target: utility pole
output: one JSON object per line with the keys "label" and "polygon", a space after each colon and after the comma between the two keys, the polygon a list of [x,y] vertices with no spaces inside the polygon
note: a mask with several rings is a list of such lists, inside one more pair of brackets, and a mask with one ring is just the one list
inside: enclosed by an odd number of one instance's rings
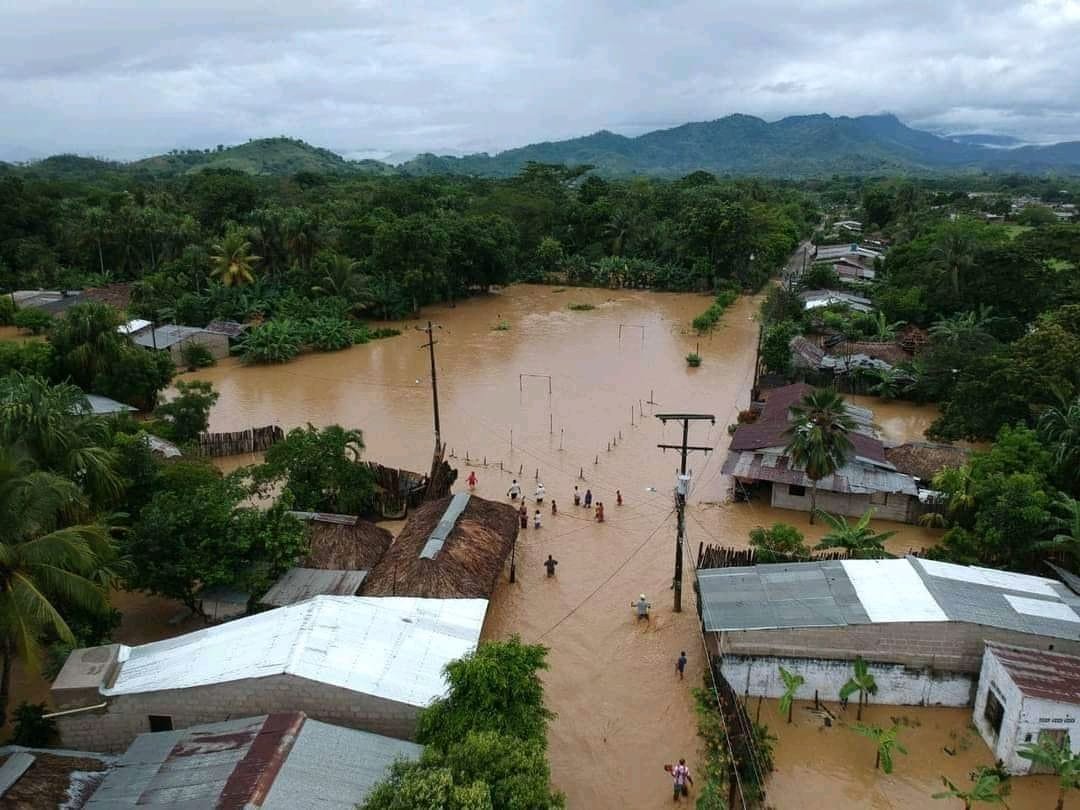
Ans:
{"label": "utility pole", "polygon": [[673,449],[679,451],[681,456],[680,472],[675,492],[675,500],[677,512],[677,536],[676,541],[673,584],[674,596],[673,611],[682,612],[683,546],[685,532],[685,513],[686,499],[689,492],[689,477],[687,473],[687,453],[698,451],[709,453],[713,448],[705,446],[688,446],[689,425],[691,421],[709,420],[715,426],[715,416],[711,414],[656,414],[664,425],[669,421],[681,421],[683,426],[681,445],[659,444],[660,449]]}
{"label": "utility pole", "polygon": [[429,348],[433,399],[434,427],[435,435],[436,453],[441,447],[441,436],[439,410],[437,384],[437,378],[435,356],[434,348],[437,342],[433,336],[433,324],[428,320],[426,329],[417,326],[418,331],[425,332],[429,341],[418,348]]}

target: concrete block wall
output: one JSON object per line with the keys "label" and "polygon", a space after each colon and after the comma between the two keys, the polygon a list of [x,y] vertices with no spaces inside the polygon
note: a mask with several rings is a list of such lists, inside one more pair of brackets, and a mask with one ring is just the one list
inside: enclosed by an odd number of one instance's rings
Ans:
{"label": "concrete block wall", "polygon": [[[796,694],[796,699],[813,700],[816,690],[821,700],[834,702],[839,700],[839,690],[853,674],[851,661],[806,658],[750,657],[728,654],[722,659],[721,670],[737,694],[775,698],[781,697],[785,691],[778,667],[802,675],[805,681]],[[870,699],[873,703],[892,705],[966,706],[971,704],[975,678],[969,674],[941,672],[923,668],[911,668],[898,664],[870,663],[868,667],[878,686],[878,693]],[[858,700],[856,696],[851,698],[853,703]]]}
{"label": "concrete block wall", "polygon": [[67,747],[108,752],[124,751],[137,735],[149,731],[149,715],[172,716],[173,728],[183,728],[198,724],[282,711],[302,711],[315,720],[404,739],[413,739],[419,708],[288,675],[278,675],[266,678],[248,679],[194,688],[115,696],[110,698],[106,709],[57,717],[63,744]]}
{"label": "concrete block wall", "polygon": [[[870,495],[837,493],[819,490],[816,501],[818,508],[829,513],[855,517],[859,517],[869,509],[873,509],[877,519],[901,522],[913,522],[915,513],[912,496],[901,494],[888,494],[883,503],[873,503]],[[788,484],[773,483],[772,488],[771,505],[780,508],[809,512],[811,507],[810,487],[806,487],[806,494],[802,496],[790,494]]]}
{"label": "concrete block wall", "polygon": [[227,336],[208,332],[204,332],[183,339],[169,347],[170,356],[178,368],[184,368],[184,363],[182,353],[183,347],[188,344],[197,343],[201,344],[207,348],[215,359],[221,359],[229,356],[229,345]]}
{"label": "concrete block wall", "polygon": [[1073,655],[1080,655],[1080,641],[1055,639],[961,622],[917,622],[913,623],[882,623],[839,627],[733,631],[717,634],[716,649],[719,655],[765,656],[799,658],[851,660],[858,656],[880,663],[896,663],[911,667],[976,674],[981,668],[985,640],[1044,650],[1050,649]]}

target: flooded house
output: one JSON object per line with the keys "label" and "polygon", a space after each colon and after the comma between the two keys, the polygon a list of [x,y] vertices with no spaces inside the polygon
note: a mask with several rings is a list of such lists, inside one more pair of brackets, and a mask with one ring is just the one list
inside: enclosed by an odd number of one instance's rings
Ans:
{"label": "flooded house", "polygon": [[[1062,582],[1035,576],[909,557],[883,560],[840,560],[698,570],[701,619],[710,653],[737,694],[777,698],[785,692],[779,666],[805,677],[796,698],[836,700],[840,687],[850,678],[855,658],[865,659],[876,681],[875,704],[969,706],[986,690],[985,675],[990,672],[995,691],[1003,695],[1010,680],[987,669],[988,649],[1000,657],[998,644],[1066,657],[1080,654],[1080,596]],[[1051,687],[1061,700],[1075,700],[1063,685]],[[1026,687],[1031,684],[1014,667],[1012,679]],[[1003,703],[1015,708],[1017,701],[1007,697]]]}
{"label": "flooded house", "polygon": [[[739,425],[733,435],[723,472],[733,477],[737,493],[750,498],[755,491],[767,492],[772,507],[809,511],[811,507],[811,482],[802,468],[793,461],[786,451],[791,408],[813,389],[810,385],[799,383],[771,390],[755,421]],[[871,508],[879,519],[914,523],[922,512],[915,478],[901,472],[886,458],[884,445],[874,433],[871,411],[848,405],[848,411],[857,428],[848,435],[854,448],[845,464],[834,473],[817,481],[817,507],[827,512],[848,516],[860,516]]]}
{"label": "flooded house", "polygon": [[388,775],[391,766],[396,759],[418,760],[423,747],[401,740],[313,720],[301,712],[284,712],[200,725],[184,729],[140,734],[122,755],[87,802],[86,810],[119,810],[141,808],[260,808],[264,810],[291,810],[302,807],[317,807],[323,810],[352,810],[364,801],[374,786]]}
{"label": "flooded house", "polygon": [[130,329],[127,333],[135,344],[154,351],[167,351],[175,364],[179,367],[183,365],[183,348],[189,345],[199,344],[208,350],[214,359],[221,359],[229,356],[229,336],[196,327],[179,325],[166,325],[155,327],[149,324],[134,331],[130,331],[136,322],[130,322],[121,327]]}
{"label": "flooded house", "polygon": [[429,502],[414,510],[394,542],[367,576],[362,590],[365,596],[407,596],[447,599],[487,599],[493,591],[498,578],[514,548],[518,532],[518,515],[513,506],[462,493]]}
{"label": "flooded house", "polygon": [[1073,754],[1080,753],[1080,735],[1076,731],[1080,708],[1080,657],[1046,650],[987,643],[974,704],[973,723],[993,753],[995,759],[1002,762],[1007,772],[1018,775],[1041,772],[1032,762],[1018,755],[1024,745],[1049,740],[1058,745],[1068,742]]}
{"label": "flooded house", "polygon": [[443,667],[476,649],[487,607],[486,599],[371,598],[350,596],[318,596],[304,602],[271,610],[162,641],[135,646],[113,644],[73,651],[50,688],[54,714],[64,745],[111,751],[121,751],[143,732],[178,729],[245,716],[300,710],[313,719],[409,740],[414,733],[417,713],[447,691]]}

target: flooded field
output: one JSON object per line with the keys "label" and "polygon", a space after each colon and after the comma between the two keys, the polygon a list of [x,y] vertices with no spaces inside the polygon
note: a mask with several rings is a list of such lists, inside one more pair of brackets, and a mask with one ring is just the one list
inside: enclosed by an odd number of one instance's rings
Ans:
{"label": "flooded field", "polygon": [[[898,737],[909,753],[894,756],[895,770],[890,776],[874,770],[875,746],[869,739],[854,732],[848,725],[855,722],[854,704],[844,713],[835,702],[825,706],[837,718],[831,727],[825,727],[822,717],[813,712],[813,703],[796,702],[791,726],[779,715],[776,700],[764,700],[759,715],[778,738],[775,748],[776,767],[768,786],[768,804],[779,809],[830,810],[837,808],[862,808],[866,810],[914,810],[918,808],[963,808],[961,800],[932,800],[932,794],[945,790],[940,777],[945,776],[962,789],[970,788],[969,773],[977,767],[993,765],[991,753],[971,724],[971,709],[869,706],[864,709],[862,722],[889,728],[894,722],[902,726]],[[1046,810],[1053,807],[1057,792],[1055,776],[1011,778],[1011,794],[1007,800],[1011,810]],[[1073,795],[1065,803],[1066,808],[1080,808],[1080,797]],[[750,698],[749,709],[752,715],[757,709],[757,699]]]}
{"label": "flooded field", "polygon": [[[462,479],[473,469],[479,477],[478,495],[502,499],[514,477],[530,492],[539,479],[547,489],[543,529],[523,532],[517,547],[517,584],[499,583],[484,630],[486,639],[514,635],[550,646],[550,670],[544,675],[550,706],[558,715],[549,732],[553,780],[573,808],[651,808],[671,805],[670,782],[662,766],[684,756],[696,775],[697,737],[690,690],[702,683],[702,645],[689,575],[699,543],[744,546],[750,528],[782,521],[798,526],[813,544],[825,533],[802,513],[728,502],[730,482],[720,474],[729,425],[749,402],[757,337],[757,298],[740,299],[711,336],[697,338],[688,323],[711,302],[707,296],[523,286],[425,313],[436,325],[441,429]],[[433,442],[429,360],[415,321],[402,325],[403,335],[336,353],[306,355],[286,365],[248,368],[232,360],[184,377],[209,380],[222,395],[211,416],[211,430],[228,431],[263,425],[339,424],[363,429],[369,459],[426,472]],[[691,429],[690,443],[720,450],[690,459],[694,481],[687,524],[687,581],[681,614],[671,611],[675,524],[670,496],[679,458],[656,447],[682,438],[673,425],[665,429],[653,414],[667,411],[715,413],[717,424],[700,423]],[[126,614],[118,638],[133,644],[186,632],[189,623],[173,621],[182,609],[176,602],[122,593],[114,601]],[[888,440],[916,439],[937,412],[890,402],[878,417]],[[799,759],[783,735],[774,795],[776,807],[794,807],[790,773]],[[896,553],[932,544],[938,535],[920,528],[882,523],[881,528],[898,530],[888,547]],[[853,776],[840,766],[814,775],[824,795],[842,796]],[[574,486],[606,504],[604,524],[571,501]],[[651,623],[636,624],[629,603],[643,592],[655,605]],[[217,460],[224,471],[259,460],[255,455]],[[685,681],[678,681],[674,661],[683,649],[690,659]],[[541,563],[551,553],[559,563],[557,577],[548,580]],[[684,355],[696,348],[704,358],[701,368],[688,369]],[[866,776],[868,787],[894,797],[891,780],[879,788]],[[570,303],[592,304],[592,311],[571,311]],[[816,748],[805,759],[832,755]],[[859,403],[878,409],[876,401],[859,397]],[[550,515],[550,500],[558,502],[559,515]]]}

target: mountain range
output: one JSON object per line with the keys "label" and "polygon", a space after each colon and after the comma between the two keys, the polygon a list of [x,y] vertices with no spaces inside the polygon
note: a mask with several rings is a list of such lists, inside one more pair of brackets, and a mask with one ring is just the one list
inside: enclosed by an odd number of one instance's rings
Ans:
{"label": "mountain range", "polygon": [[45,173],[87,172],[99,168],[164,175],[191,172],[211,168],[231,168],[255,174],[278,175],[300,172],[404,174],[409,175],[455,174],[501,177],[516,175],[529,161],[593,166],[598,173],[611,176],[641,175],[676,177],[700,170],[721,174],[754,175],[795,178],[833,174],[935,174],[977,171],[1080,174],[1080,141],[1034,146],[1009,137],[980,134],[941,136],[908,127],[893,115],[834,117],[825,114],[789,117],[773,122],[738,114],[711,121],[690,123],[629,138],[606,130],[567,140],[537,143],[492,154],[483,153],[461,156],[421,154],[396,166],[375,160],[350,161],[333,152],[289,138],[257,139],[242,145],[205,150],[179,151],[122,164],[63,155],[30,164],[30,169]]}

